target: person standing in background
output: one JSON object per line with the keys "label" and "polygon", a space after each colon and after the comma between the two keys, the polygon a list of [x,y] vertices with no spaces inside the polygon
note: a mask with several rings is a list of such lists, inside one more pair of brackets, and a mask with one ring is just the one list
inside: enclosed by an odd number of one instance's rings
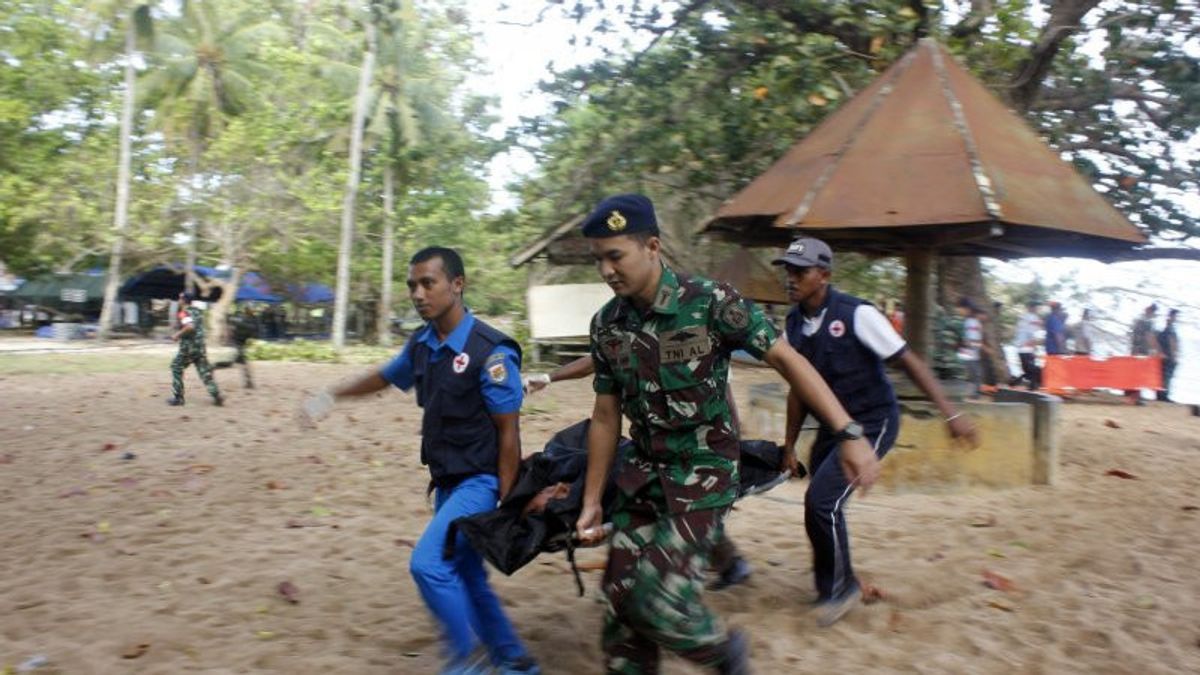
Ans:
{"label": "person standing in background", "polygon": [[983,345],[983,326],[978,317],[979,312],[972,301],[966,297],[962,297],[957,304],[957,310],[962,318],[962,333],[957,352],[958,357],[966,372],[967,381],[971,384],[971,398],[978,398],[981,393],[982,376],[981,357],[981,349]]}
{"label": "person standing in background", "polygon": [[1179,309],[1171,309],[1168,314],[1166,325],[1163,330],[1158,333],[1157,337],[1159,349],[1162,356],[1162,379],[1163,388],[1157,394],[1157,400],[1167,402],[1172,402],[1170,395],[1171,382],[1176,369],[1179,352],[1179,342],[1175,327],[1176,320],[1179,313]]}
{"label": "person standing in background", "polygon": [[1072,331],[1074,339],[1074,353],[1077,355],[1091,355],[1094,348],[1094,327],[1091,322],[1091,316],[1090,309],[1085,308],[1080,319],[1079,323],[1075,325]]}
{"label": "person standing in background", "polygon": [[[1135,320],[1131,332],[1131,354],[1135,356],[1158,356],[1158,346],[1154,328],[1154,321],[1157,311],[1157,304],[1153,303],[1145,308],[1141,317]],[[1145,404],[1141,396],[1140,390],[1125,390],[1125,394],[1133,404],[1141,406]]]}
{"label": "person standing in background", "polygon": [[1020,379],[1025,381],[1031,391],[1040,388],[1040,369],[1037,365],[1036,358],[1036,350],[1038,343],[1038,333],[1042,327],[1042,320],[1037,311],[1039,303],[1035,301],[1029,301],[1026,305],[1026,310],[1019,318],[1015,328],[1014,343],[1017,349],[1022,369],[1022,375]]}
{"label": "person standing in background", "polygon": [[1045,320],[1045,351],[1047,355],[1063,355],[1068,353],[1066,344],[1067,330],[1067,315],[1061,304],[1052,300],[1049,304],[1050,311]]}

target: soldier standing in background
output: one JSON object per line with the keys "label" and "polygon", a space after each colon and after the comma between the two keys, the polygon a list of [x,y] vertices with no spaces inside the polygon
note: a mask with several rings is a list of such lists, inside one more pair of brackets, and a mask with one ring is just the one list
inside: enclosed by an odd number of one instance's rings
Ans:
{"label": "soldier standing in background", "polygon": [[947,312],[940,304],[935,306],[934,326],[935,330],[933,351],[931,362],[933,370],[941,380],[961,380],[966,378],[966,370],[958,355],[962,340],[963,332],[963,318],[956,313]]}
{"label": "soldier standing in background", "polygon": [[222,361],[214,364],[213,369],[231,368],[234,364],[240,364],[242,368],[244,388],[249,389],[254,388],[247,352],[247,346],[249,339],[258,337],[257,324],[253,311],[249,306],[244,305],[239,311],[230,317],[229,338],[236,350],[235,358],[231,361]]}
{"label": "soldier standing in background", "polygon": [[217,406],[223,405],[223,401],[212,373],[212,368],[207,359],[205,341],[203,312],[192,304],[193,298],[190,293],[180,293],[179,298],[179,308],[177,316],[180,329],[172,335],[172,340],[179,343],[178,352],[171,365],[173,397],[168,400],[168,404],[174,406],[184,406],[184,395],[183,372],[189,365],[195,364],[197,371]]}
{"label": "soldier standing in background", "polygon": [[[739,446],[725,394],[731,353],[742,348],[782,373],[800,397],[836,430],[847,431],[855,425],[813,368],[779,337],[760,309],[726,284],[678,274],[661,262],[658,223],[650,200],[641,195],[629,194],[606,198],[581,225],[599,272],[616,295],[592,319],[591,333],[595,401],[588,438],[588,467],[578,531],[582,543],[597,543],[604,538],[601,502],[616,451],[622,412],[630,419],[630,436],[635,444],[615,477],[618,494],[611,518],[613,530],[602,588],[607,600],[602,637],[607,672],[634,675],[659,672],[659,653],[662,646],[697,664],[724,673],[748,674],[748,639],[739,631],[727,631],[702,601],[703,575],[737,491]],[[863,439],[849,437],[840,454],[847,474],[866,490],[878,477],[878,460]]]}

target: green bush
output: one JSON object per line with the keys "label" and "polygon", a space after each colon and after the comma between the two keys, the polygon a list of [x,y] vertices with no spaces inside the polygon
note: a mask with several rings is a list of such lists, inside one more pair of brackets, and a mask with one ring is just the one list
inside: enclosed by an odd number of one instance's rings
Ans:
{"label": "green bush", "polygon": [[267,342],[255,340],[250,343],[248,355],[251,360],[265,360],[335,363],[375,363],[389,359],[397,352],[397,348],[387,348],[376,346],[362,345],[348,346],[340,353],[334,350],[329,342],[298,339],[290,342]]}

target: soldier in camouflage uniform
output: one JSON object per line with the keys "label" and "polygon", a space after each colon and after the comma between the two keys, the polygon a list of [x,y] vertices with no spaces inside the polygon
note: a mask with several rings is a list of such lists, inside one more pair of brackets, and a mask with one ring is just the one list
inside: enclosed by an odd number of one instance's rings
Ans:
{"label": "soldier in camouflage uniform", "polygon": [[[722,529],[723,517],[736,497],[738,443],[725,393],[731,352],[742,348],[779,370],[817,413],[839,430],[853,422],[809,363],[780,339],[760,309],[728,285],[676,273],[661,263],[657,223],[651,203],[642,195],[620,195],[604,200],[582,224],[601,275],[617,295],[592,320],[591,341],[596,398],[588,440],[589,456],[583,507],[576,527],[584,544],[603,540],[601,500],[617,444],[622,411],[629,417],[634,444],[615,479],[619,492],[612,516],[612,538],[602,587],[608,602],[602,638],[608,672],[635,675],[658,672],[660,646],[721,673],[749,673],[747,638],[739,631],[728,632],[702,601],[703,574]],[[869,445],[849,441],[841,453],[848,472],[866,488],[878,477],[878,463]]]}
{"label": "soldier in camouflage uniform", "polygon": [[243,306],[239,311],[230,317],[228,332],[229,338],[236,350],[235,358],[230,361],[221,361],[213,364],[213,369],[231,368],[235,364],[240,364],[242,368],[244,388],[249,389],[254,388],[247,350],[249,340],[258,336],[257,319],[249,306]]}
{"label": "soldier in camouflage uniform", "polygon": [[956,313],[946,312],[940,305],[934,305],[934,342],[932,364],[932,369],[941,380],[961,380],[966,379],[966,370],[958,356],[958,349],[962,341],[963,333],[963,318]]}
{"label": "soldier in camouflage uniform", "polygon": [[179,349],[171,366],[173,395],[168,404],[174,406],[184,405],[184,395],[183,374],[188,365],[194,364],[209,393],[213,398],[215,405],[223,405],[223,401],[212,373],[212,368],[207,360],[205,342],[203,314],[200,309],[192,305],[192,295],[182,292],[179,297],[179,311],[177,316],[180,324],[179,330],[171,336],[173,340],[179,342]]}

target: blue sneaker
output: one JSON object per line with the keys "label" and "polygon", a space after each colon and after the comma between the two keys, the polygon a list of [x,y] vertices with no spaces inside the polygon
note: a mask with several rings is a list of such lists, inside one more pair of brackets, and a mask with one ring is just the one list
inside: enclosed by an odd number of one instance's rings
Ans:
{"label": "blue sneaker", "polygon": [[721,571],[718,577],[708,584],[707,589],[711,591],[719,591],[743,583],[748,580],[751,575],[751,567],[747,561],[740,556],[737,556],[729,567]]}
{"label": "blue sneaker", "polygon": [[500,675],[541,675],[542,671],[534,659],[527,655],[510,661],[506,661],[500,664],[496,672]]}
{"label": "blue sneaker", "polygon": [[467,657],[453,660],[447,663],[445,667],[440,671],[440,675],[488,675],[492,672],[486,656],[486,654],[475,653]]}

